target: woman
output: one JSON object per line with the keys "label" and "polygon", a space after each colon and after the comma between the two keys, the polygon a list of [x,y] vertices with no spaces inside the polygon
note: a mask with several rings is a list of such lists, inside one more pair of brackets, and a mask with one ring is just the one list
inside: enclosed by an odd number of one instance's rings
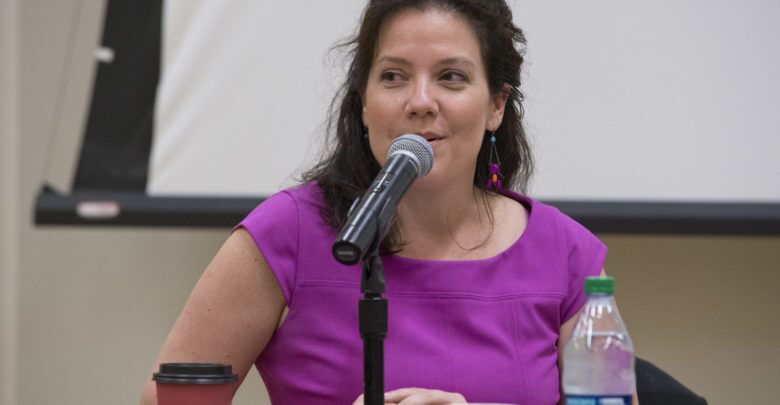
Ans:
{"label": "woman", "polygon": [[[601,274],[607,248],[584,228],[552,208],[501,187],[524,190],[532,170],[531,155],[521,124],[520,80],[522,32],[513,25],[511,12],[503,0],[370,0],[355,41],[349,73],[335,104],[333,150],[305,176],[305,184],[274,195],[253,211],[233,232],[200,279],[163,347],[157,362],[206,361],[232,364],[241,381],[255,362],[274,403],[339,404],[362,401],[362,345],[358,331],[359,266],[343,266],[331,258],[331,246],[353,200],[364,193],[384,162],[389,143],[401,134],[416,133],[430,141],[436,161],[429,175],[416,181],[397,205],[397,222],[382,247],[389,306],[389,324],[385,347],[385,382],[387,403],[506,402],[528,404],[552,404],[560,401],[560,353],[585,299],[582,290],[584,277]],[[146,385],[143,403],[154,403],[154,384]]]}

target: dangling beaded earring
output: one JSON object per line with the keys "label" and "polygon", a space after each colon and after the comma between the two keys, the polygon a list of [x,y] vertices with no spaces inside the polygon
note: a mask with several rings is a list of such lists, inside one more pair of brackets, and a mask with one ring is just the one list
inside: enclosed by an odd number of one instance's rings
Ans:
{"label": "dangling beaded earring", "polygon": [[486,189],[498,192],[503,191],[503,180],[504,176],[500,173],[500,161],[495,144],[496,140],[495,133],[491,134],[489,139],[490,145],[490,152],[488,166],[489,171],[487,176]]}

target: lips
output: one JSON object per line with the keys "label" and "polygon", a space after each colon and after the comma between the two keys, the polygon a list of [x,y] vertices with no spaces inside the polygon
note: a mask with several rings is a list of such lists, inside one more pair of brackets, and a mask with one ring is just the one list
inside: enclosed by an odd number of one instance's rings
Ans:
{"label": "lips", "polygon": [[423,132],[418,134],[420,136],[430,143],[431,142],[437,141],[445,138],[446,137],[433,132]]}

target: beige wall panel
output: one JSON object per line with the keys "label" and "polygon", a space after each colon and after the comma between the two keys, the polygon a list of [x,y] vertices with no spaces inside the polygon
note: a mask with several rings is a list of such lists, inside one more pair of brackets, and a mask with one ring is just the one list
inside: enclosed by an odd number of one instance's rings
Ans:
{"label": "beige wall panel", "polygon": [[19,168],[20,164],[19,103],[19,5],[17,0],[0,0],[0,404],[13,404],[17,402],[17,396],[18,326],[19,222]]}
{"label": "beige wall panel", "polygon": [[610,248],[606,272],[616,277],[617,299],[635,342],[635,347],[638,355],[655,363],[714,404],[741,403],[775,403],[776,394],[772,388],[780,378],[780,313],[780,294],[776,291],[780,283],[780,238],[696,236],[626,236],[606,235],[602,237]]}

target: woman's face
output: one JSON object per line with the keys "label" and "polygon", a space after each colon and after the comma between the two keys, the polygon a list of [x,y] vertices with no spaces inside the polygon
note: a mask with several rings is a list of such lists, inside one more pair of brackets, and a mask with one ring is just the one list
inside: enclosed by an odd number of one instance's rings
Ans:
{"label": "woman's face", "polygon": [[451,182],[459,179],[470,184],[473,180],[477,156],[486,130],[493,132],[499,126],[503,115],[505,100],[503,94],[491,95],[477,37],[469,23],[453,13],[432,9],[427,11],[412,10],[404,11],[386,22],[380,31],[375,58],[369,73],[363,105],[363,124],[367,127],[372,152],[379,163],[384,165],[388,148],[392,140],[404,134],[413,133],[423,136],[430,142],[434,152],[434,166],[430,174],[420,181],[428,183]]}

